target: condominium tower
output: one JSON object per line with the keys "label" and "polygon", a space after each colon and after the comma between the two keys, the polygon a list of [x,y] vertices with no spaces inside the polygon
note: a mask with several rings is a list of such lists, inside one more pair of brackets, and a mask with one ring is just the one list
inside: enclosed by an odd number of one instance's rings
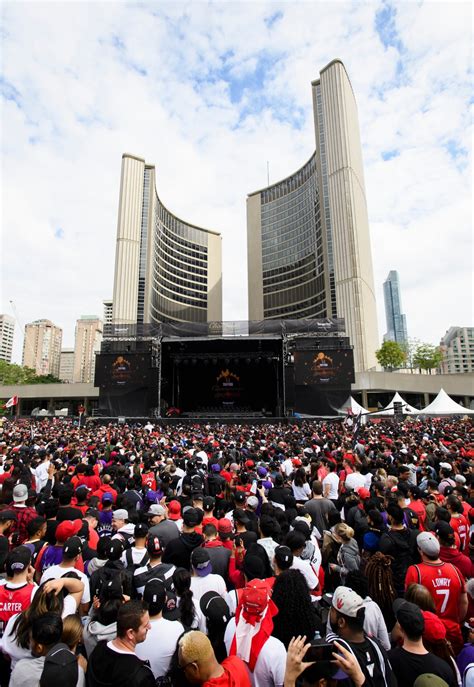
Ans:
{"label": "condominium tower", "polygon": [[219,233],[201,228],[185,222],[174,215],[162,204],[155,187],[155,167],[135,155],[124,154],[122,159],[113,298],[113,324],[142,324],[174,321],[179,322],[206,322],[222,319],[222,288],[221,237]]}
{"label": "condominium tower", "polygon": [[247,227],[249,319],[344,317],[347,335],[354,346],[355,371],[367,370],[376,366],[375,350],[379,347],[371,251],[357,108],[353,90],[343,63],[335,59],[320,72],[320,78],[312,83],[316,151],[300,169],[283,180],[250,194],[247,200]]}
{"label": "condominium tower", "polygon": [[73,379],[74,382],[93,383],[95,370],[95,354],[100,351],[103,333],[103,325],[102,320],[95,316],[83,316],[76,321],[75,337]]}
{"label": "condominium tower", "polygon": [[61,346],[62,340],[62,329],[54,325],[51,321],[45,319],[41,319],[25,325],[25,330],[22,365],[34,369],[38,375],[46,375],[51,374],[59,378]]}
{"label": "condominium tower", "polygon": [[14,318],[6,314],[0,314],[0,359],[5,361],[11,364],[14,336],[14,329],[15,325]]}
{"label": "condominium tower", "polygon": [[407,332],[406,317],[402,313],[400,285],[398,272],[392,269],[383,285],[385,311],[386,319],[387,332],[384,336],[384,340],[388,340],[397,342],[401,344],[406,344],[408,339]]}
{"label": "condominium tower", "polygon": [[447,374],[466,373],[470,373],[474,372],[474,327],[462,327],[454,326],[449,329],[441,340],[440,347],[443,355],[443,359],[440,366],[441,372]]}

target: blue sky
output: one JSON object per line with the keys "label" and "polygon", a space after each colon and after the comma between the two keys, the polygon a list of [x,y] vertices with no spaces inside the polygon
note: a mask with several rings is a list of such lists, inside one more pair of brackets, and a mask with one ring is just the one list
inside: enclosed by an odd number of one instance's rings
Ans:
{"label": "blue sky", "polygon": [[[382,284],[391,268],[399,272],[409,335],[436,343],[450,325],[472,325],[472,206],[471,183],[472,136],[471,9],[470,3],[408,2],[327,2],[20,3],[3,3],[2,152],[2,312],[11,313],[9,301],[13,299],[22,324],[44,316],[64,328],[64,346],[73,346],[75,320],[83,314],[102,314],[102,300],[112,295],[116,223],[122,152],[131,152],[156,165],[159,196],[171,210],[188,221],[223,232],[224,318],[247,318],[245,197],[266,184],[268,160],[272,182],[286,176],[310,158],[315,146],[310,83],[332,58],[343,59],[358,101],[381,341],[384,330]],[[21,356],[21,335],[16,331],[16,358]]]}

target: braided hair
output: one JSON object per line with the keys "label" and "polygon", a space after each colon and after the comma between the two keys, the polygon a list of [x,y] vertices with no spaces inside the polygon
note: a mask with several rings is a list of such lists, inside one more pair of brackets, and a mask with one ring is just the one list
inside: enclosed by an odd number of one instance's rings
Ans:
{"label": "braided hair", "polygon": [[365,574],[368,581],[369,593],[372,599],[376,601],[381,608],[391,607],[392,603],[396,596],[393,580],[393,576],[391,568],[392,557],[379,552],[375,552],[367,562],[365,568]]}

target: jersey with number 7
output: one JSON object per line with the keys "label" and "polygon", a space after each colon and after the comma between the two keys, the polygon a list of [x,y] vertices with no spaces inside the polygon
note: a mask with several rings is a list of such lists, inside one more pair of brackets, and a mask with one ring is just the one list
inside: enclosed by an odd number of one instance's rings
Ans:
{"label": "jersey with number 7", "polygon": [[412,565],[408,568],[405,580],[405,590],[411,584],[416,583],[425,586],[429,591],[435,603],[437,615],[442,618],[451,620],[459,624],[460,604],[460,596],[465,590],[465,582],[464,578],[457,568],[453,564],[446,562],[439,562],[435,563],[425,562],[416,565]]}

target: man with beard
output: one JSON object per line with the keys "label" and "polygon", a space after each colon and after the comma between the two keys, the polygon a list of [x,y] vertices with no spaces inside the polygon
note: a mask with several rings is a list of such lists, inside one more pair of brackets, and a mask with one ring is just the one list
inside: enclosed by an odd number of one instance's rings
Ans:
{"label": "man with beard", "polygon": [[[378,641],[368,637],[363,630],[365,615],[364,602],[362,598],[351,589],[343,586],[338,586],[332,598],[332,604],[329,617],[332,633],[327,633],[326,642],[336,642],[349,651],[356,658],[365,677],[364,687],[396,687],[396,680],[386,653]],[[343,679],[337,683],[342,687],[352,687],[353,681]]]}

